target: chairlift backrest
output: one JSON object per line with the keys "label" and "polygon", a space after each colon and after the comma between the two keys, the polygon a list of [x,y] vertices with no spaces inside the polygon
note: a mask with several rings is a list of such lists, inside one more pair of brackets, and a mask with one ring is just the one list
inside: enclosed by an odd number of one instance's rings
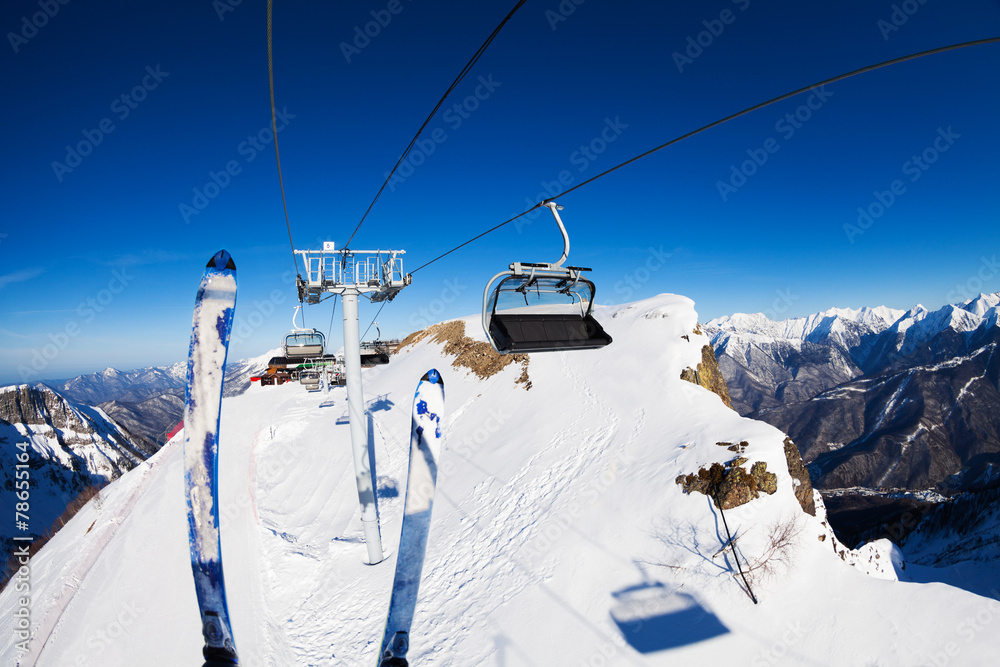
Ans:
{"label": "chairlift backrest", "polygon": [[320,332],[313,329],[301,330],[291,332],[285,336],[284,343],[285,357],[313,357],[323,355],[325,344],[325,336]]}

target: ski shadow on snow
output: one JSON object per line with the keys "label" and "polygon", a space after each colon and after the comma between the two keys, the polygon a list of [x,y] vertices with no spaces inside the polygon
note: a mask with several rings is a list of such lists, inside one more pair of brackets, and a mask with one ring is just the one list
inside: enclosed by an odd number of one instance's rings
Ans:
{"label": "ski shadow on snow", "polygon": [[680,591],[681,586],[669,586],[663,582],[650,579],[640,565],[636,563],[642,573],[643,583],[611,593],[614,602],[610,614],[626,642],[638,652],[644,654],[673,649],[711,639],[730,632],[720,619],[702,605],[694,595]]}

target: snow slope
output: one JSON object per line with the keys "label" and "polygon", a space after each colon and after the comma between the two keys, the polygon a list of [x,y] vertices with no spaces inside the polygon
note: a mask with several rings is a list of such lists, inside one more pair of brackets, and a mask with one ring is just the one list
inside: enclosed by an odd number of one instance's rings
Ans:
{"label": "snow slope", "polygon": [[[446,381],[445,446],[411,649],[412,662],[420,667],[486,665],[654,665],[744,663],[755,665],[898,665],[990,663],[995,655],[995,633],[963,626],[968,618],[997,617],[1000,602],[946,584],[898,582],[887,543],[845,553],[819,517],[804,515],[794,495],[778,429],[741,417],[707,390],[679,379],[682,369],[698,364],[707,337],[693,334],[698,319],[690,299],[663,294],[642,302],[594,310],[616,343],[602,350],[532,356],[528,368],[532,388],[514,384],[522,369],[517,363],[484,380],[459,367],[429,337],[398,352],[389,366],[368,370],[363,376],[377,473],[383,541],[391,555],[380,565],[367,566],[353,472],[344,388],[309,394],[300,386],[256,387],[223,403],[220,458],[222,544],[235,638],[243,665],[374,665],[390,588],[402,512],[412,393],[422,373],[437,367]],[[32,621],[37,638],[21,665],[200,665],[201,635],[187,549],[180,438],[173,439],[160,452],[102,492],[100,505],[91,502],[32,561]],[[744,441],[749,465],[762,460],[777,477],[777,491],[725,513],[744,564],[760,562],[776,526],[786,528],[788,548],[771,558],[772,575],[752,572],[756,606],[743,590],[730,551],[719,553],[725,534],[718,511],[703,494],[684,495],[674,478],[734,455],[715,443]],[[10,586],[0,596],[0,659],[13,665],[17,656],[14,614],[19,602]],[[467,335],[482,340],[476,316],[465,319]]]}

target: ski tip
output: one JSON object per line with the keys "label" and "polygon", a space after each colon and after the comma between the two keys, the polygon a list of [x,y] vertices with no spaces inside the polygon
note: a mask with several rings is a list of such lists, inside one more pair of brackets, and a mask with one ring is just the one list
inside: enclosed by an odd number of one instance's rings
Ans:
{"label": "ski tip", "polygon": [[236,270],[236,266],[230,254],[226,250],[222,249],[215,254],[209,261],[206,266],[209,268],[225,269]]}
{"label": "ski tip", "polygon": [[439,372],[435,369],[430,369],[420,380],[429,382],[433,384],[440,384],[443,388],[443,380],[441,377]]}

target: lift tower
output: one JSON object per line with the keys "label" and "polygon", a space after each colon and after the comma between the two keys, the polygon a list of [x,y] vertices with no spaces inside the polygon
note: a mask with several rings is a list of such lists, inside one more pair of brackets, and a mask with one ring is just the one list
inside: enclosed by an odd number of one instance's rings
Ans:
{"label": "lift tower", "polygon": [[333,242],[324,242],[322,250],[294,250],[304,259],[305,275],[297,278],[299,301],[310,304],[318,304],[323,293],[341,294],[344,331],[344,358],[349,420],[361,516],[370,564],[375,565],[383,560],[375,487],[369,458],[367,427],[364,413],[365,403],[362,389],[358,311],[358,295],[370,293],[370,301],[377,302],[392,300],[400,290],[411,283],[411,276],[402,272],[402,250],[361,250],[345,249],[337,250]]}

